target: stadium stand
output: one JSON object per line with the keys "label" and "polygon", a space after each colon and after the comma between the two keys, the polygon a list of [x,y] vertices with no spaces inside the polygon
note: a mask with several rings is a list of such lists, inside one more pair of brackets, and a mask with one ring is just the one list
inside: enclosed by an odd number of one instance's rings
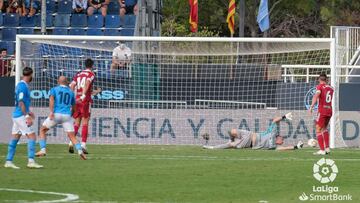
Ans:
{"label": "stadium stand", "polygon": [[34,28],[20,28],[18,32],[18,34],[34,34]]}
{"label": "stadium stand", "polygon": [[47,0],[46,3],[46,10],[48,14],[53,14],[55,11],[55,1],[51,0]]}
{"label": "stadium stand", "polygon": [[71,22],[70,26],[73,27],[87,27],[87,16],[84,14],[73,14],[71,17]]}
{"label": "stadium stand", "polygon": [[66,28],[62,28],[56,27],[55,29],[54,27],[53,34],[56,35],[67,35],[68,33],[68,29]]}
{"label": "stadium stand", "polygon": [[2,31],[2,40],[5,41],[15,41],[16,36],[17,32],[17,29],[15,28],[8,27],[10,28],[4,28]]}
{"label": "stadium stand", "polygon": [[0,15],[0,26],[4,25],[3,24],[3,15]]}
{"label": "stadium stand", "polygon": [[20,18],[20,26],[23,27],[35,27],[35,17],[29,17],[23,16],[21,17]]}
{"label": "stadium stand", "polygon": [[135,28],[136,16],[134,15],[128,15],[124,16],[124,19],[121,25],[125,28]]}
{"label": "stadium stand", "polygon": [[[53,27],[53,21],[54,19],[52,14],[47,14],[46,21],[46,27]],[[35,27],[41,27],[41,15],[35,15]]]}
{"label": "stadium stand", "polygon": [[[118,0],[111,0],[108,11],[107,16],[103,16],[99,14],[90,16],[83,14],[72,14],[72,0],[60,0],[62,1],[47,0],[46,3],[47,12],[46,19],[46,26],[47,34],[62,35],[77,35],[106,36],[133,36],[135,32],[136,19],[136,15],[127,15],[122,18],[119,15],[119,5]],[[15,42],[16,34],[40,34],[41,24],[41,15],[39,11],[34,17],[20,16],[17,14],[10,13],[0,14],[0,48],[6,48],[10,55],[14,54],[15,48]]]}
{"label": "stadium stand", "polygon": [[69,34],[72,35],[85,35],[86,33],[85,29],[83,28],[72,28],[71,30],[70,28]]}
{"label": "stadium stand", "polygon": [[107,15],[105,18],[105,28],[119,28],[121,25],[120,20],[120,16],[118,15]]}
{"label": "stadium stand", "polygon": [[104,25],[104,17],[101,15],[91,15],[93,16],[89,16],[88,19],[88,27],[91,28],[102,28]]}
{"label": "stadium stand", "polygon": [[57,27],[69,27],[70,25],[70,14],[59,14],[55,16],[54,26]]}
{"label": "stadium stand", "polygon": [[10,14],[6,13],[5,15],[4,13],[3,26],[6,27],[18,27],[19,25],[19,15],[17,14],[12,14],[12,13]]}
{"label": "stadium stand", "polygon": [[107,36],[120,36],[120,33],[118,29],[105,29],[104,35]]}
{"label": "stadium stand", "polygon": [[93,28],[88,28],[87,31],[87,35],[94,36],[100,36],[104,35],[104,33],[101,29]]}
{"label": "stadium stand", "polygon": [[63,1],[59,1],[58,4],[58,8],[57,13],[62,14],[71,14],[72,10],[72,1],[68,0],[61,0]]}
{"label": "stadium stand", "polygon": [[120,33],[122,37],[123,36],[133,36],[134,34],[134,29],[130,29],[124,28],[126,29],[122,29]]}

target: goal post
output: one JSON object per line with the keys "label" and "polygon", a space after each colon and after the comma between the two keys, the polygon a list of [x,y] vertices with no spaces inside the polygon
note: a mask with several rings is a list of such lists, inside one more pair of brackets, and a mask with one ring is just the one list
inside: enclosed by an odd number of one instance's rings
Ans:
{"label": "goal post", "polygon": [[[300,140],[304,141],[315,136],[314,115],[308,115],[307,110],[316,80],[313,76],[325,72],[331,76],[331,85],[336,87],[335,52],[334,38],[246,38],[148,37],[82,36],[26,35],[16,35],[16,83],[20,80],[22,67],[27,65],[35,68],[35,77],[32,86],[33,107],[38,115],[38,126],[47,115],[47,101],[49,89],[56,85],[55,78],[59,75],[64,75],[71,79],[74,74],[83,67],[83,61],[87,58],[95,59],[96,85],[104,91],[94,98],[89,142],[96,144],[173,144],[198,145],[203,143],[200,135],[205,132],[211,134],[210,144],[222,143],[228,139],[227,131],[231,128],[245,129],[260,132],[267,128],[272,117],[281,115],[290,111],[294,112],[295,119],[291,122],[285,122],[280,125],[280,132],[285,138],[287,144],[292,144]],[[132,51],[130,63],[118,70],[110,70],[113,49],[120,43],[125,43]],[[340,131],[334,130],[337,122],[335,118],[330,123],[331,147],[343,146]],[[66,143],[60,127],[49,133],[49,143]],[[285,76],[289,74],[301,75],[291,81],[287,80]],[[305,66],[321,66],[321,68],[312,67],[307,74]],[[339,101],[336,96],[333,100],[334,110]],[[307,83],[304,73],[311,79]],[[290,65],[296,65],[292,69]]]}

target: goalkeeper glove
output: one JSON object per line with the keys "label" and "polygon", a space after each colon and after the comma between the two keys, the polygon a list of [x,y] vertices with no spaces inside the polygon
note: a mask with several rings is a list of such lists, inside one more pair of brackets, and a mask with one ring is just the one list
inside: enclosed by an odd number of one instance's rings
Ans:
{"label": "goalkeeper glove", "polygon": [[290,112],[286,114],[282,117],[283,120],[287,119],[288,120],[292,120],[292,116],[293,117],[291,112]]}
{"label": "goalkeeper glove", "polygon": [[207,141],[210,139],[210,135],[207,133],[203,133],[205,134],[202,134],[203,139]]}
{"label": "goalkeeper glove", "polygon": [[303,148],[304,143],[301,141],[300,140],[297,144],[297,145],[294,146],[294,149],[299,149]]}

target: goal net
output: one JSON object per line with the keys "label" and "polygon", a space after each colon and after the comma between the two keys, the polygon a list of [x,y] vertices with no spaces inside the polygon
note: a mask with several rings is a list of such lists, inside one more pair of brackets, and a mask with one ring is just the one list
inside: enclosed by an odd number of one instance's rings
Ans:
{"label": "goal net", "polygon": [[[274,117],[283,115],[288,112],[293,112],[294,117],[293,121],[284,121],[279,125],[280,134],[285,137],[285,144],[293,144],[300,140],[305,141],[315,136],[314,120],[315,116],[307,113],[315,87],[317,76],[321,73],[333,74],[330,67],[330,39],[273,39],[184,38],[116,37],[59,36],[27,36],[18,36],[18,47],[21,52],[17,53],[18,71],[26,65],[35,68],[34,80],[31,85],[32,108],[37,115],[37,127],[42,123],[48,114],[48,104],[49,90],[56,85],[56,78],[60,75],[64,75],[70,80],[80,70],[84,68],[85,58],[92,58],[95,62],[94,69],[96,73],[95,88],[101,88],[102,92],[93,97],[89,138],[89,143],[98,144],[153,144],[202,145],[204,141],[201,136],[204,132],[210,134],[210,145],[226,142],[229,137],[227,132],[232,128],[245,129],[257,132],[265,131]],[[113,50],[120,44],[124,44],[131,49],[131,54],[124,55],[124,66],[111,69]],[[48,133],[48,143],[66,143],[67,139],[60,125]],[[343,143],[340,133],[333,134],[335,145]],[[338,98],[334,98],[335,104]]]}

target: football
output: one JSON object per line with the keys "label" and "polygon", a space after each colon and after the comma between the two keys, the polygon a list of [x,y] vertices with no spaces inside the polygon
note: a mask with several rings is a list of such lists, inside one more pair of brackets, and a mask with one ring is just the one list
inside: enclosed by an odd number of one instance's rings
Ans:
{"label": "football", "polygon": [[313,139],[309,139],[308,141],[308,145],[311,147],[316,147],[318,142],[316,141],[318,140]]}

